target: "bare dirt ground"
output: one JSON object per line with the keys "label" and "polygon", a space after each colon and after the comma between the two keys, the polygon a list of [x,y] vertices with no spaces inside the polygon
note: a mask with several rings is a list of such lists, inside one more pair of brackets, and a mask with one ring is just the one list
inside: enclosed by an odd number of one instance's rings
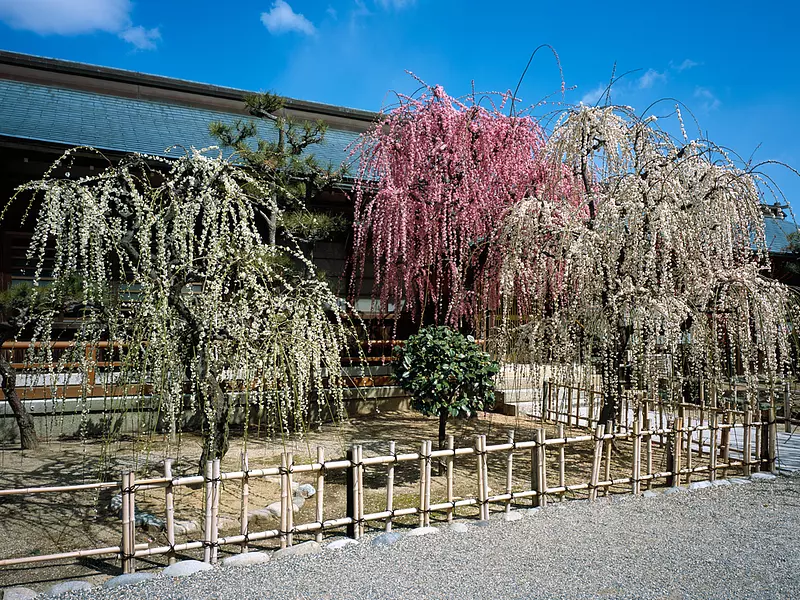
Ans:
{"label": "bare dirt ground", "polygon": [[[138,478],[161,476],[165,457],[174,459],[173,475],[195,475],[202,449],[197,435],[182,434],[178,444],[170,444],[163,436],[154,435],[146,439],[123,439],[110,443],[88,440],[63,440],[47,443],[33,453],[7,448],[0,450],[0,489],[97,482],[99,477],[117,481],[122,470],[135,469]],[[121,539],[121,521],[108,506],[113,492],[84,492],[0,497],[0,558],[31,556],[117,545]],[[303,435],[273,437],[250,434],[249,439],[233,434],[231,448],[222,462],[222,471],[239,471],[242,451],[247,450],[251,470],[279,464],[281,452],[294,451],[296,465],[314,461],[317,446],[325,447],[327,461],[342,457],[350,444],[362,444],[365,456],[387,455],[389,440],[397,441],[397,453],[418,451],[422,441],[437,439],[437,420],[411,412],[390,412],[359,417]],[[98,583],[121,572],[120,562],[112,556],[0,568],[0,588],[17,584],[44,590],[57,580],[78,578]],[[447,431],[454,435],[456,447],[473,446],[476,434],[486,434],[490,444],[506,442],[509,430],[514,430],[517,441],[530,440],[541,423],[526,416],[512,417],[488,413],[469,420],[451,420]],[[398,464],[395,473],[394,507],[417,506],[419,468],[416,462]],[[241,504],[240,482],[224,482],[220,508],[221,535],[238,533]],[[593,445],[589,442],[569,448],[566,454],[566,484],[588,481]],[[175,490],[175,519],[202,522],[204,490],[180,487]],[[386,505],[386,466],[367,468],[365,503],[366,512],[382,511]],[[346,516],[343,470],[326,476],[325,519]],[[476,460],[471,455],[457,459],[455,495],[463,497],[477,496]],[[250,479],[250,510],[264,507],[280,498],[278,478]],[[489,454],[489,484],[496,494],[505,490],[506,453]],[[165,509],[163,489],[136,493],[136,507],[163,518]],[[530,453],[522,450],[514,455],[514,490],[530,488]],[[631,446],[621,442],[612,455],[611,477],[621,477],[630,473]],[[137,544],[166,545],[164,532],[137,530]],[[431,503],[445,500],[445,478],[434,473]],[[548,451],[549,486],[558,481],[558,451]],[[309,501],[295,517],[295,524],[314,521],[314,501]],[[166,556],[137,561],[140,571],[166,564]],[[251,523],[250,531],[278,528],[276,520],[262,519]],[[476,516],[478,511],[470,507],[458,510],[458,516]],[[315,475],[297,475],[299,483],[315,483]],[[201,539],[200,529],[176,540]],[[250,547],[273,548],[277,542],[270,540]],[[398,519],[398,525],[414,525],[416,518]],[[555,425],[546,425],[548,438],[556,435]],[[567,435],[586,434],[585,430],[571,429]],[[238,552],[238,547],[225,547],[220,552]],[[664,458],[656,452],[656,471]],[[191,552],[183,556],[197,558],[200,554]]]}

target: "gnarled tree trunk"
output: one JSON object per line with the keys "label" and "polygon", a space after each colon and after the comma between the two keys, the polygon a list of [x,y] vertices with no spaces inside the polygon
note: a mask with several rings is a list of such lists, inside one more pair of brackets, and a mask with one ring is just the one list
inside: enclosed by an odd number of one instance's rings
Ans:
{"label": "gnarled tree trunk", "polygon": [[[7,401],[11,407],[18,425],[21,447],[24,450],[28,450],[37,449],[39,442],[35,429],[33,419],[30,414],[26,411],[16,389],[16,371],[10,363],[0,354],[0,385]],[[2,338],[0,338],[0,343],[2,343]]]}

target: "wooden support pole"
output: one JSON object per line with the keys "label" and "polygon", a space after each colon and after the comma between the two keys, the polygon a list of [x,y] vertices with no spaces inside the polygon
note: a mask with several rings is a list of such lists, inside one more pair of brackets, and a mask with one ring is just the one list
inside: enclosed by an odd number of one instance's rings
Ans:
{"label": "wooden support pole", "polygon": [[240,552],[245,553],[249,552],[248,542],[247,538],[249,530],[249,458],[247,452],[244,450],[241,454],[241,468],[244,474],[241,483],[241,498],[240,521],[240,534],[244,539],[241,544]]}
{"label": "wooden support pole", "polygon": [[425,451],[425,485],[424,508],[424,522],[423,524],[425,527],[430,526],[430,513],[431,497],[432,475],[432,462],[431,458],[432,446],[432,441],[427,441]]}
{"label": "wooden support pole", "polygon": [[587,427],[592,428],[596,420],[594,416],[595,408],[595,393],[592,384],[592,388],[589,391],[588,424],[587,422]]}
{"label": "wooden support pole", "polygon": [[131,542],[130,517],[129,505],[130,505],[130,472],[123,472],[121,486],[122,505],[121,512],[122,528],[121,557],[123,573],[127,574],[132,572],[131,567],[131,558],[133,545]]}
{"label": "wooden support pole", "polygon": [[[173,476],[172,471],[173,459],[166,459],[164,462],[164,477],[170,481],[165,487],[165,502],[166,524],[166,534],[168,543],[171,549],[175,544],[174,507],[174,487],[172,483]],[[168,559],[169,564],[174,564],[176,561],[175,553],[170,551]]]}
{"label": "wooden support pole", "polygon": [[550,394],[550,386],[548,380],[544,380],[542,386],[542,393],[541,416],[541,420],[545,420],[546,418],[549,394]]}
{"label": "wooden support pole", "polygon": [[207,460],[205,466],[205,496],[204,535],[203,539],[204,545],[204,562],[211,563],[211,537],[212,533],[211,529],[213,496],[212,482],[213,476],[213,460]]}
{"label": "wooden support pole", "polygon": [[[644,422],[644,427],[647,432],[645,443],[645,453],[646,475],[651,475],[653,471],[653,444],[652,433],[650,433],[652,423],[649,417],[649,410]],[[647,488],[651,490],[653,482],[652,478],[647,479]]]}
{"label": "wooden support pole", "polygon": [[717,474],[718,444],[718,414],[716,409],[712,409],[710,412],[710,430],[709,464],[709,477],[711,481],[716,480]]}
{"label": "wooden support pole", "polygon": [[482,505],[483,507],[483,520],[489,520],[489,509],[488,498],[490,490],[489,486],[488,469],[488,455],[486,451],[487,445],[487,435],[481,435],[481,458],[483,465],[482,469],[484,497]]}
{"label": "wooden support pole", "polygon": [[603,438],[605,431],[605,425],[597,425],[594,437],[594,443],[592,467],[589,485],[589,500],[593,501],[596,499],[603,453]]}
{"label": "wooden support pole", "polygon": [[567,425],[572,428],[573,420],[573,389],[571,386],[568,388],[567,405]]}
{"label": "wooden support pole", "polygon": [[357,512],[356,507],[357,501],[356,478],[356,455],[355,446],[351,446],[347,451],[347,459],[351,465],[346,471],[346,498],[347,516],[352,521],[346,525],[346,535],[353,539],[357,539],[357,529],[356,525],[357,519]]}
{"label": "wooden support pole", "polygon": [[537,444],[537,466],[536,464],[537,474],[536,488],[538,495],[538,506],[542,508],[546,508],[548,500],[546,491],[547,487],[546,454],[546,430],[540,427],[536,433],[535,440]]}
{"label": "wooden support pole", "polygon": [[[705,394],[705,383],[701,378],[699,385],[699,398],[700,402],[699,415],[699,425],[704,427],[706,416],[705,411],[706,407]],[[697,431],[698,444],[697,455],[698,460],[702,458],[703,454],[704,435],[705,431],[703,428]]]}
{"label": "wooden support pole", "polygon": [[[317,472],[317,482],[315,509],[315,521],[321,525],[324,523],[324,506],[325,470],[324,466],[325,460],[325,448],[322,446],[317,446],[317,453],[316,462],[320,464],[320,468]],[[324,534],[322,526],[315,534],[315,542],[322,543]]]}
{"label": "wooden support pole", "polygon": [[791,433],[792,429],[791,417],[792,415],[792,403],[790,383],[787,380],[784,384],[783,395],[784,429],[785,433]]}
{"label": "wooden support pole", "polygon": [[218,558],[218,540],[219,508],[221,489],[221,474],[220,459],[215,459],[212,464],[212,504],[211,527],[211,563],[216,565]]}
{"label": "wooden support pole", "polygon": [[632,480],[632,493],[635,495],[640,495],[641,458],[641,429],[639,420],[635,420],[633,423],[633,449]]}
{"label": "wooden support pole", "polygon": [[[393,509],[394,482],[395,474],[395,460],[388,463],[387,474],[386,499],[386,511],[390,513],[385,522],[385,532],[392,532],[393,519],[392,515]],[[393,441],[389,441],[389,455],[394,458],[396,458],[396,443]]]}
{"label": "wooden support pole", "polygon": [[[727,427],[722,429],[720,435],[721,440],[720,445],[720,453],[723,464],[729,464],[730,450],[731,429]],[[726,409],[722,415],[723,424],[728,425],[730,424],[730,414]],[[727,471],[724,466],[722,469],[722,478],[726,478]]]}
{"label": "wooden support pole", "polygon": [[485,503],[485,499],[488,495],[484,485],[484,474],[483,476],[484,463],[482,455],[482,435],[477,435],[475,442],[475,450],[477,470],[478,498],[479,518],[484,520],[484,512],[483,508]]}
{"label": "wooden support pole", "polygon": [[689,423],[686,428],[686,466],[687,470],[686,481],[687,485],[692,482],[693,452],[693,437],[692,424],[691,417],[689,419]]}
{"label": "wooden support pole", "polygon": [[[454,499],[454,454],[452,454],[447,457],[447,469],[446,473],[447,481],[446,486],[447,502],[453,503]],[[452,435],[448,435],[447,440],[447,446],[448,450],[455,451],[454,438]],[[447,521],[452,522],[454,515],[454,507],[447,508]]]}
{"label": "wooden support pole", "polygon": [[427,449],[427,441],[423,441],[421,444],[419,454],[419,512],[419,526],[423,528],[425,519],[425,496],[427,489],[426,479],[427,473],[426,463],[427,459],[426,455]]}
{"label": "wooden support pole", "polygon": [[[507,451],[506,480],[506,493],[511,494],[513,490],[513,458],[515,434],[514,430],[510,430],[508,433],[507,442],[513,446]],[[511,509],[511,498],[506,503],[505,512],[509,513]]]}
{"label": "wooden support pole", "polygon": [[681,484],[681,477],[680,473],[682,468],[682,449],[683,427],[683,418],[678,417],[675,421],[674,426],[674,438],[675,443],[673,452],[674,454],[674,474],[675,472],[674,486],[678,488]]}
{"label": "wooden support pole", "polygon": [[294,519],[293,476],[294,457],[292,452],[286,452],[286,481],[288,493],[288,503],[286,517],[286,542],[289,547],[293,545]]}
{"label": "wooden support pole", "polygon": [[749,405],[745,407],[744,416],[743,447],[742,464],[743,476],[748,477],[752,474],[752,412]]}
{"label": "wooden support pole", "polygon": [[288,481],[288,460],[285,452],[281,454],[280,477],[281,496],[280,501],[280,529],[279,536],[281,548],[286,548],[288,541],[288,511],[294,509],[291,505],[291,490]]}
{"label": "wooden support pole", "polygon": [[765,471],[774,472],[776,468],[777,427],[774,407],[761,410],[761,465],[760,470]]}
{"label": "wooden support pole", "polygon": [[[566,444],[561,442],[558,449],[559,473],[558,482],[559,480],[559,487],[564,488],[566,484],[565,477],[565,456]],[[558,438],[563,440],[566,436],[564,425],[559,425],[557,433]],[[560,495],[560,501],[564,501],[566,498],[564,491]]]}
{"label": "wooden support pole", "polygon": [[[610,439],[605,441],[605,462],[603,472],[603,480],[607,481],[611,479],[611,470],[612,456],[613,440]],[[608,421],[605,428],[606,433],[614,433],[614,421]],[[610,492],[610,486],[604,488],[604,495],[608,495]]]}

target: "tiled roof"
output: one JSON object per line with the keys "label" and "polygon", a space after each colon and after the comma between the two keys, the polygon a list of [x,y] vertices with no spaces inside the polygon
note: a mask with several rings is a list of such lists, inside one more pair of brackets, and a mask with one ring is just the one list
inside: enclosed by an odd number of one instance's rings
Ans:
{"label": "tiled roof", "polygon": [[[175,104],[133,99],[115,96],[33,84],[9,80],[0,80],[0,135],[72,146],[91,146],[99,149],[123,152],[135,152],[165,156],[167,147],[178,145],[186,147],[204,148],[215,145],[215,140],[208,134],[208,124],[213,121],[231,123],[242,116],[229,113]],[[357,133],[329,128],[323,142],[313,147],[313,153],[321,164],[337,167],[348,160],[347,146],[357,138]],[[276,130],[270,123],[260,122],[259,127],[261,138],[276,139]]]}
{"label": "tiled roof", "polygon": [[798,228],[795,222],[791,218],[782,219],[769,216],[764,216],[765,230],[765,240],[769,251],[774,253],[789,252],[789,243],[788,236],[790,233],[797,232]]}

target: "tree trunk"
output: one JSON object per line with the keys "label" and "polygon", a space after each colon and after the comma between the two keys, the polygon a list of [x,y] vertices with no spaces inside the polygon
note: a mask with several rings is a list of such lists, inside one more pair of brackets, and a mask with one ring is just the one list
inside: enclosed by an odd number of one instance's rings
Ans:
{"label": "tree trunk", "polygon": [[[210,398],[201,397],[197,407],[202,411],[203,435],[204,443],[199,466],[201,475],[204,471],[207,460],[222,459],[229,449],[230,417],[230,406],[225,394],[218,382],[212,374],[208,378],[211,389]],[[206,401],[210,401],[213,411],[211,417],[205,409]]]}
{"label": "tree trunk", "polygon": [[21,448],[24,450],[32,450],[37,448],[39,444],[38,437],[35,430],[33,419],[27,412],[23,404],[20,399],[16,389],[16,371],[4,357],[0,354],[0,385],[5,396],[14,414],[19,429]]}

